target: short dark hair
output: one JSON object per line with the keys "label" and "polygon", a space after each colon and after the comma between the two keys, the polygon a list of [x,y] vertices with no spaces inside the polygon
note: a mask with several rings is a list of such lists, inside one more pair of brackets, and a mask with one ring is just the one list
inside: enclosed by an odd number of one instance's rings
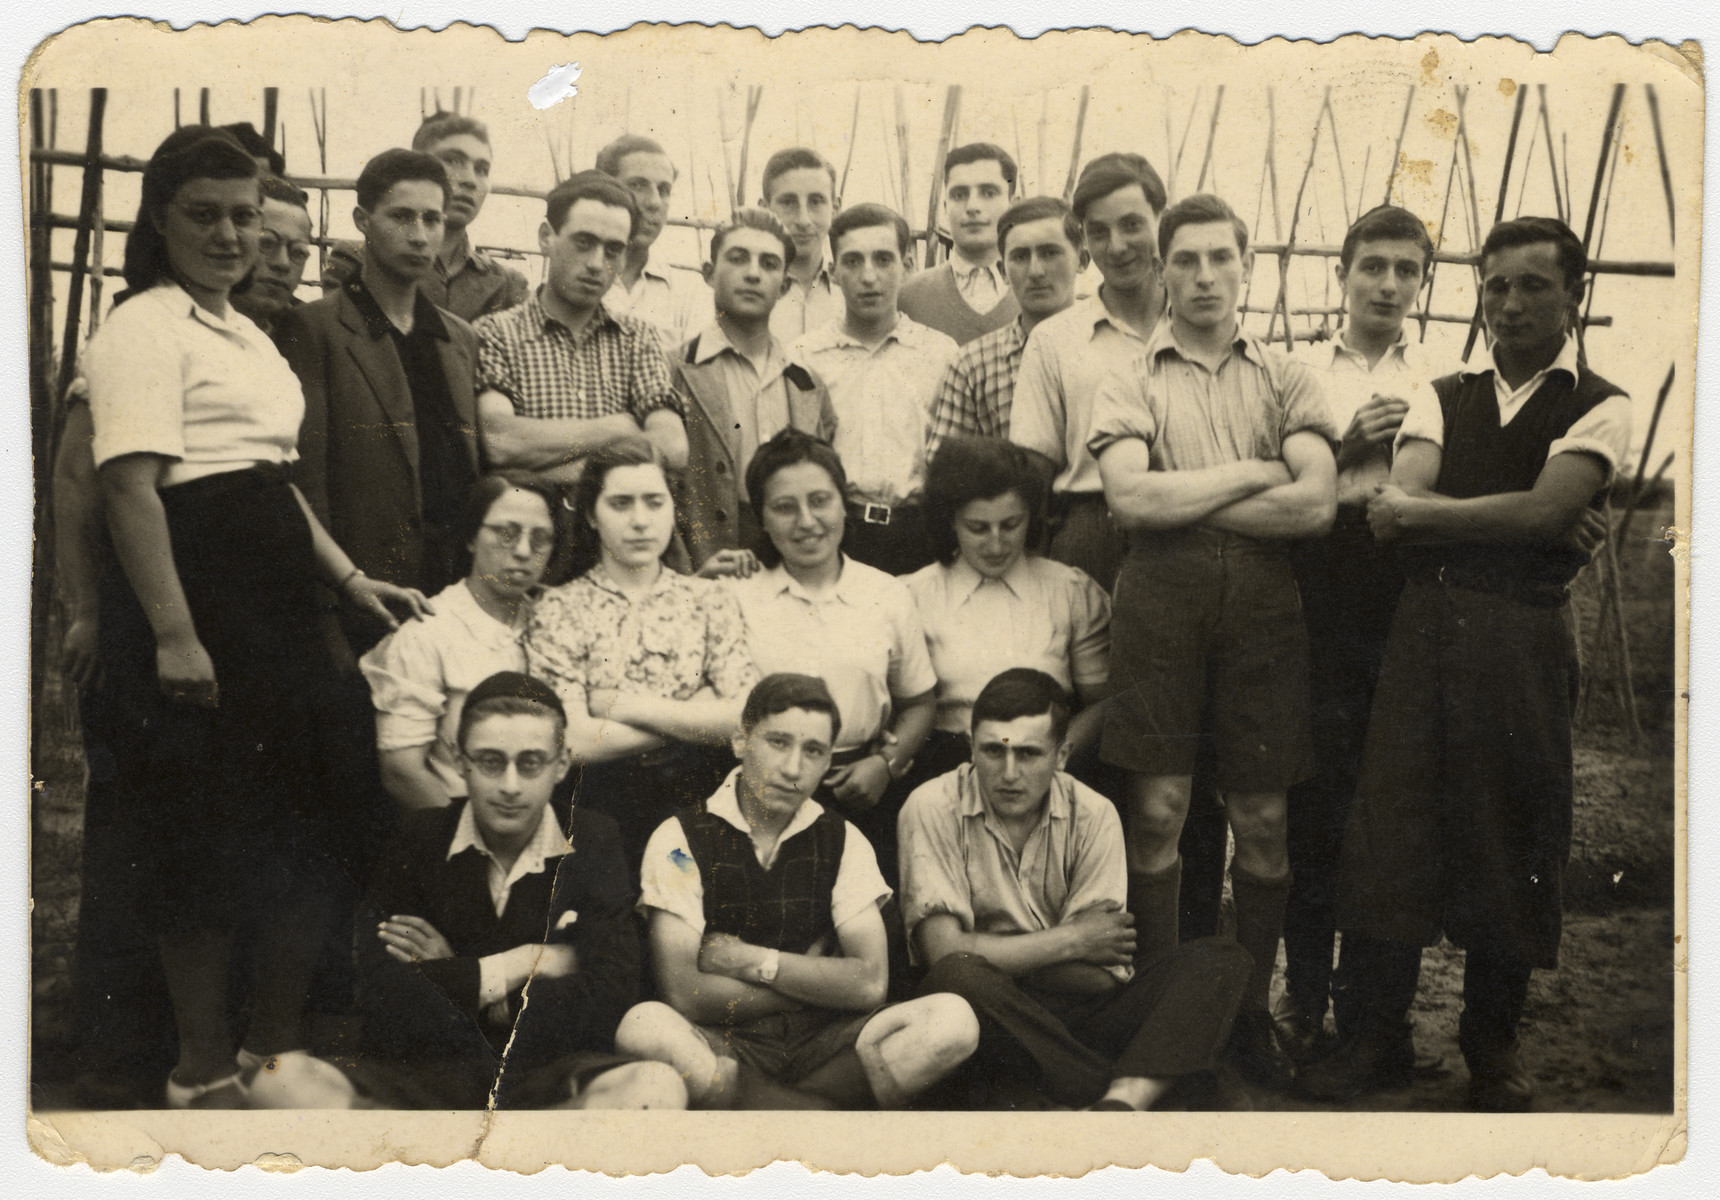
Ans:
{"label": "short dark hair", "polygon": [[[634,134],[624,134],[604,146],[598,153],[595,160],[595,169],[614,178],[619,178],[622,162],[628,155],[636,153],[652,153],[668,159],[669,155],[657,141],[646,136]],[[670,164],[678,179],[678,171],[671,158]]]}
{"label": "short dark hair", "polygon": [[1092,203],[1128,186],[1139,186],[1155,215],[1163,212],[1167,202],[1167,190],[1157,171],[1143,155],[1121,152],[1112,152],[1096,157],[1086,165],[1079,176],[1072,200],[1072,208],[1077,220],[1084,222],[1088,208]]}
{"label": "short dark hair", "polygon": [[1077,253],[1085,247],[1083,230],[1070,205],[1056,197],[1038,196],[1016,201],[1000,216],[997,225],[998,254],[1005,255],[1008,233],[1020,225],[1048,218],[1061,219],[1063,233]]}
{"label": "short dark hair", "polygon": [[573,578],[579,577],[596,565],[601,559],[601,542],[597,531],[591,522],[591,515],[604,488],[608,474],[621,467],[654,465],[663,471],[666,482],[668,475],[661,452],[643,434],[629,434],[607,441],[585,457],[580,476],[570,500],[574,509],[570,564]]}
{"label": "short dark hair", "polygon": [[1026,667],[1016,667],[1001,672],[987,683],[976,698],[972,709],[970,731],[975,731],[983,721],[1007,722],[1050,713],[1054,739],[1061,744],[1068,731],[1072,707],[1069,695],[1057,681],[1043,671]]}
{"label": "short dark hair", "polygon": [[1158,247],[1161,258],[1168,258],[1170,246],[1176,232],[1184,226],[1226,222],[1231,226],[1240,254],[1246,254],[1248,247],[1248,229],[1227,203],[1216,195],[1200,193],[1185,198],[1170,206],[1163,214],[1158,229]]}
{"label": "short dark hair", "polygon": [[358,177],[355,187],[358,206],[371,212],[392,187],[403,181],[424,181],[438,185],[446,202],[452,192],[446,169],[440,161],[424,152],[402,148],[391,148],[378,154],[367,162]]}
{"label": "short dark hair", "polygon": [[543,681],[518,672],[503,671],[492,674],[471,689],[464,702],[457,727],[457,746],[464,751],[469,728],[481,719],[503,715],[525,715],[549,717],[555,723],[557,744],[562,745],[566,724],[565,708],[556,693]]}
{"label": "short dark hair", "polygon": [[783,248],[785,269],[793,265],[796,255],[795,247],[792,239],[776,216],[764,208],[744,207],[734,211],[731,220],[717,229],[712,235],[710,250],[710,261],[715,264],[727,236],[739,228],[749,228],[768,233],[778,239]]}
{"label": "short dark hair", "polygon": [[[462,577],[469,573],[472,565],[466,547],[476,538],[492,507],[501,496],[514,489],[537,495],[544,503],[559,543],[566,535],[563,517],[565,510],[554,487],[522,474],[518,475],[507,472],[493,472],[482,477],[469,489],[454,531],[462,562],[459,572]],[[555,556],[552,548],[550,559]]]}
{"label": "short dark hair", "polygon": [[223,179],[257,178],[262,172],[255,158],[245,150],[230,132],[206,125],[185,125],[166,137],[155,150],[143,172],[140,203],[134,227],[126,237],[122,269],[129,295],[135,295],[172,276],[165,237],[157,227],[157,219],[185,184],[197,178]]}
{"label": "short dark hair", "polygon": [[1357,218],[1346,233],[1340,249],[1340,264],[1348,271],[1357,248],[1363,242],[1392,240],[1411,241],[1418,245],[1424,253],[1423,272],[1425,277],[1432,260],[1434,247],[1423,221],[1406,209],[1388,204],[1375,207]]}
{"label": "short dark hair", "polygon": [[795,709],[825,713],[830,719],[832,744],[840,733],[841,715],[825,682],[817,676],[780,672],[765,676],[753,688],[745,700],[740,720],[742,731],[749,733],[762,721],[783,712]]}
{"label": "short dark hair", "polygon": [[546,200],[546,220],[554,231],[559,232],[569,211],[579,200],[588,199],[608,206],[624,208],[630,216],[630,234],[636,231],[640,217],[638,205],[630,191],[609,175],[595,169],[576,173],[553,187]]}
{"label": "short dark hair", "polygon": [[[846,497],[847,477],[840,456],[829,442],[791,426],[785,428],[759,447],[748,464],[745,473],[745,483],[750,505],[761,526],[763,522],[765,489],[770,479],[780,471],[803,462],[808,462],[823,468],[830,477],[839,495]],[[754,549],[759,559],[768,568],[773,568],[782,562],[781,553],[767,535],[761,535]]]}
{"label": "short dark hair", "polygon": [[936,560],[947,565],[954,562],[960,550],[953,524],[962,508],[976,500],[989,500],[1012,492],[1021,499],[1029,514],[1028,546],[1039,547],[1045,532],[1048,482],[1029,450],[1002,439],[966,436],[943,439],[927,467],[924,488],[925,536]]}
{"label": "short dark hair", "polygon": [[814,150],[804,147],[790,147],[773,153],[765,164],[761,181],[761,194],[767,204],[770,200],[771,187],[777,178],[790,171],[804,169],[821,169],[827,172],[830,178],[833,194],[836,184],[836,172],[833,165]]}
{"label": "short dark hair", "polygon": [[277,176],[285,173],[285,156],[262,136],[250,122],[238,122],[218,127],[227,132],[254,158],[264,160],[267,172]]}
{"label": "short dark hair", "polygon": [[834,257],[841,238],[853,230],[871,227],[887,227],[895,230],[898,252],[904,259],[909,254],[911,246],[911,232],[907,222],[902,216],[884,205],[873,203],[866,203],[842,210],[834,219],[829,230],[829,240]]}
{"label": "short dark hair", "polygon": [[281,202],[308,209],[308,193],[277,175],[265,174],[261,177],[260,186],[263,199]]}
{"label": "short dark hair", "polygon": [[996,161],[1011,195],[1013,195],[1017,178],[1017,165],[1012,157],[1000,146],[986,142],[974,142],[952,149],[947,153],[944,163],[944,175],[946,186],[949,172],[953,167],[985,161]]}
{"label": "short dark hair", "polygon": [[440,110],[424,119],[412,138],[411,149],[425,152],[433,145],[451,137],[465,135],[476,137],[488,147],[491,143],[487,126],[481,121],[466,115]]}
{"label": "short dark hair", "polygon": [[1588,269],[1587,252],[1582,243],[1568,225],[1555,218],[1540,216],[1518,218],[1495,225],[1486,236],[1480,254],[1482,273],[1485,278],[1486,262],[1490,255],[1504,249],[1546,242],[1555,244],[1567,291],[1580,285]]}

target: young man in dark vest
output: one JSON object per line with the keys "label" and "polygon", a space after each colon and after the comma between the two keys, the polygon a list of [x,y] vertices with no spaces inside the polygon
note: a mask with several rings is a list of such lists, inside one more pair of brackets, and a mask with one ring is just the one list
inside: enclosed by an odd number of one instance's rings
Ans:
{"label": "young man in dark vest", "polygon": [[646,848],[640,905],[649,916],[651,949],[662,1002],[641,1003],[625,1016],[615,1038],[619,1052],[671,1064],[681,1073],[693,1108],[896,1107],[965,1062],[978,1044],[978,1023],[966,1001],[944,992],[883,1008],[887,985],[886,927],[879,907],[890,895],[868,844],[852,824],[810,799],[827,768],[841,718],[824,682],[808,675],[774,674],[762,679],[747,699],[734,749],[741,763],[699,812],[685,812],[661,825]]}
{"label": "young man in dark vest", "polygon": [[945,217],[953,242],[953,252],[946,262],[922,271],[901,286],[900,310],[918,322],[948,335],[961,346],[1011,323],[1019,313],[999,252],[998,221],[1014,197],[1017,167],[1010,155],[999,146],[981,141],[950,150],[944,163]]}
{"label": "young man in dark vest", "polygon": [[[797,245],[774,215],[760,208],[739,209],[728,224],[714,233],[704,275],[713,293],[717,315],[674,356],[675,387],[684,399],[688,460],[677,499],[677,521],[696,571],[726,552],[731,560],[763,537],[745,491],[744,477],[754,452],[784,428],[792,427],[830,441],[835,437],[836,420],[826,387],[808,368],[790,361],[770,325],[773,308],[788,287],[788,271],[797,259]],[[736,569],[750,572],[750,553],[746,558]]]}
{"label": "young man in dark vest", "polygon": [[1622,390],[1588,369],[1573,331],[1588,263],[1582,244],[1562,221],[1533,216],[1496,225],[1482,245],[1482,310],[1492,342],[1490,359],[1436,381],[1437,402],[1412,403],[1399,432],[1391,479],[1369,504],[1375,536],[1398,543],[1408,580],[1390,632],[1341,861],[1338,920],[1361,1011],[1357,1030],[1334,1055],[1304,1072],[1302,1087],[1319,1098],[1347,1098],[1401,1081],[1413,1060],[1409,1010],[1417,989],[1421,949],[1444,935],[1467,950],[1459,1042],[1470,1072],[1469,1103],[1484,1111],[1526,1111],[1533,1100],[1533,1085],[1517,1054],[1517,1034],[1532,969],[1556,967],[1561,925],[1561,877],[1569,852],[1573,797],[1571,715],[1578,665],[1566,608],[1570,583],[1587,557],[1571,536],[1589,508],[1598,507],[1630,443],[1631,405]]}

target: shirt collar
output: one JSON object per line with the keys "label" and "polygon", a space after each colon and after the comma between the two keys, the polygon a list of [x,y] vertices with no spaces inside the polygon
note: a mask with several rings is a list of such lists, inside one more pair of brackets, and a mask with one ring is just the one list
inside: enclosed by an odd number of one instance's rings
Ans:
{"label": "shirt collar", "polygon": [[[780,564],[762,574],[768,593],[773,596],[787,594],[809,603],[817,603],[802,584],[787,570],[786,565]],[[857,579],[863,573],[856,569],[857,563],[843,553],[842,558],[843,567],[833,593],[835,599],[851,604],[856,603],[855,589],[859,586]]]}
{"label": "shirt collar", "polygon": [[[734,346],[718,321],[713,320],[698,333],[695,363],[701,365],[708,363],[727,351],[750,363],[751,361]],[[771,367],[783,358],[782,348],[773,335],[769,340],[769,345],[763,367],[765,373],[769,373]]]}
{"label": "shirt collar", "polygon": [[444,607],[476,636],[485,639],[493,639],[499,636],[517,639],[523,630],[524,623],[517,627],[505,624],[483,609],[465,579],[460,579],[433,598],[439,609]]}
{"label": "shirt collar", "polygon": [[[1387,350],[1385,358],[1396,356],[1409,365],[1418,345],[1409,339],[1407,321],[1400,328],[1398,336]],[[1341,354],[1352,355],[1365,358],[1363,352],[1352,347],[1348,335],[1348,326],[1340,328],[1330,340],[1329,345],[1333,361]]]}
{"label": "shirt collar", "polygon": [[[1174,334],[1171,316],[1168,310],[1155,327],[1147,341],[1145,353],[1154,362],[1165,352],[1171,352],[1186,360],[1193,361],[1193,356],[1184,351]],[[1239,323],[1230,343],[1230,347],[1241,351],[1244,356],[1257,365],[1265,365],[1261,347],[1257,338],[1243,330]]]}
{"label": "shirt collar", "polygon": [[177,281],[166,279],[152,289],[158,300],[176,314],[182,314],[215,330],[241,336],[246,336],[246,325],[261,332],[250,319],[229,303],[227,316],[223,318],[201,307]]}
{"label": "shirt collar", "polygon": [[[1567,335],[1559,353],[1549,366],[1536,373],[1536,377],[1544,377],[1555,371],[1565,371],[1575,380],[1579,373],[1579,353],[1577,340],[1574,335]],[[1473,364],[1460,369],[1460,376],[1474,376],[1497,371],[1490,348],[1483,348]]]}
{"label": "shirt collar", "polygon": [[983,575],[959,554],[949,568],[951,589],[957,601],[965,602],[982,586],[992,581],[1006,588],[1018,598],[1022,598],[1030,569],[1027,554],[1023,554],[1003,575],[994,581]]}
{"label": "shirt collar", "polygon": [[[345,284],[346,293],[357,308],[370,336],[375,339],[400,333],[381,309],[379,304],[364,283],[361,275],[356,275]],[[448,340],[450,336],[436,306],[419,290],[415,295],[413,326],[412,333],[399,336],[419,334]]]}
{"label": "shirt collar", "polygon": [[[557,329],[572,336],[572,331],[561,321],[550,313],[542,301],[542,292],[547,285],[540,285],[535,291],[530,292],[521,306],[531,329],[542,332]],[[620,324],[600,300],[597,304],[592,318],[586,325],[579,336],[583,337],[596,327],[603,325],[619,328]]]}
{"label": "shirt collar", "polygon": [[[892,341],[896,341],[910,348],[918,348],[924,340],[924,335],[929,331],[927,327],[915,321],[904,313],[898,312],[897,322],[876,349],[880,351]],[[864,342],[848,334],[845,329],[843,321],[839,320],[826,327],[822,334],[830,348],[846,346],[869,349]]]}
{"label": "shirt collar", "polygon": [[[982,818],[991,823],[991,816],[984,803],[976,773],[971,763],[964,763],[957,770],[960,816]],[[1054,773],[1046,807],[1040,824],[1048,820],[1068,820],[1072,810],[1069,785],[1071,779],[1066,773],[1059,771]]]}
{"label": "shirt collar", "polygon": [[[631,600],[607,575],[600,563],[588,571],[584,577],[596,588],[624,600]],[[652,595],[675,588],[681,577],[665,564],[661,570],[658,577],[647,594]]]}
{"label": "shirt collar", "polygon": [[[740,807],[738,793],[739,767],[733,769],[716,792],[706,802],[706,811],[722,819],[751,838],[752,828]],[[825,810],[815,801],[807,797],[778,837],[776,845],[778,849],[791,838],[811,825]]]}
{"label": "shirt collar", "polygon": [[977,264],[969,264],[958,254],[952,253],[948,261],[958,283],[967,281],[980,271],[990,275],[1000,283],[1004,280],[1001,260]]}
{"label": "shirt collar", "polygon": [[[548,859],[572,853],[572,845],[561,830],[552,807],[546,802],[536,831],[531,841],[522,850],[508,874],[506,882],[509,887],[525,875],[545,871]],[[463,851],[474,850],[495,863],[495,856],[485,843],[476,823],[472,802],[468,799],[464,805],[446,856],[450,860]]]}

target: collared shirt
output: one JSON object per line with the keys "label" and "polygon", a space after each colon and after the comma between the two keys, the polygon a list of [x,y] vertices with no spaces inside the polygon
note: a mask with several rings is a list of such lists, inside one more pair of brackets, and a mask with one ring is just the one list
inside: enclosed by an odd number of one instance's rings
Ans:
{"label": "collared shirt", "polygon": [[[450,270],[443,255],[437,255],[432,273],[420,282],[420,290],[433,304],[470,322],[483,315],[512,308],[524,301],[530,288],[524,275],[472,247],[467,229],[449,236],[463,248],[449,255],[457,265]],[[366,257],[363,243],[336,243],[326,258],[320,283],[326,292],[339,288],[360,275]]]}
{"label": "collared shirt", "polygon": [[[928,915],[947,914],[957,917],[964,932],[1000,935],[1025,934],[1056,927],[1087,911],[1123,912],[1128,890],[1122,827],[1115,804],[1061,771],[1054,775],[1043,814],[1018,853],[984,801],[971,763],[916,788],[898,815],[903,915],[910,948],[918,956],[914,930]],[[1130,965],[1105,968],[1121,982],[1132,978]]]}
{"label": "collared shirt", "polygon": [[[1341,441],[1358,411],[1379,394],[1412,402],[1421,393],[1431,393],[1431,382],[1440,372],[1431,367],[1421,344],[1410,340],[1407,324],[1392,347],[1370,368],[1366,354],[1350,347],[1344,328],[1324,343],[1298,343],[1294,357],[1322,372],[1335,428]],[[1340,472],[1337,488],[1340,503],[1365,504],[1375,485],[1389,479],[1390,454],[1384,448]]]}
{"label": "collared shirt", "polygon": [[1053,493],[1099,494],[1103,489],[1096,460],[1089,448],[1097,389],[1112,372],[1126,369],[1145,349],[1146,339],[1109,311],[1098,293],[1041,322],[1027,339],[1016,384],[1010,421],[1009,440],[1042,454],[1058,468],[1052,484]]}
{"label": "collared shirt", "polygon": [[548,313],[541,303],[541,289],[516,308],[480,319],[474,326],[479,338],[478,391],[494,390],[506,395],[521,418],[588,420],[625,413],[642,423],[649,414],[663,407],[682,414],[681,401],[673,387],[670,365],[652,328],[636,317],[610,314],[601,302],[578,335]]}
{"label": "collared shirt", "polygon": [[412,329],[403,333],[382,310],[361,276],[348,282],[344,290],[357,309],[372,340],[390,339],[406,378],[415,419],[418,442],[421,513],[426,521],[447,531],[459,520],[476,475],[464,441],[468,433],[454,405],[439,346],[450,340],[448,329],[436,307],[420,289],[415,294]]}
{"label": "collared shirt", "polygon": [[[511,867],[505,870],[487,846],[479,829],[470,802],[464,807],[446,856],[449,860],[470,849],[486,858],[487,882],[495,913],[499,919],[505,911],[514,884],[528,875],[545,872],[551,860],[571,854],[572,845],[561,831],[553,809],[546,801],[532,840],[523,848]],[[479,1004],[482,1009],[501,1004],[503,1010],[492,1014],[492,1020],[506,1016],[507,980],[503,955],[486,955],[479,959]]]}
{"label": "collared shirt", "polygon": [[892,702],[924,695],[936,688],[937,680],[913,598],[904,582],[845,556],[837,587],[829,597],[817,601],[782,566],[755,573],[750,579],[729,581],[744,618],[747,642],[760,675],[788,671],[818,676],[828,685],[842,718],[836,749],[840,752],[866,746],[883,730],[892,710]]}
{"label": "collared shirt", "polygon": [[1096,459],[1110,444],[1131,438],[1142,438],[1149,446],[1151,470],[1195,470],[1248,459],[1281,460],[1283,440],[1303,430],[1336,441],[1329,403],[1318,375],[1304,363],[1291,359],[1240,329],[1215,369],[1188,355],[1177,342],[1168,316],[1155,330],[1144,355],[1132,369],[1108,378],[1095,399],[1090,451]]}
{"label": "collared shirt", "polygon": [[1000,260],[989,263],[970,264],[959,254],[953,254],[949,261],[958,292],[975,312],[982,314],[992,311],[1010,293]]}
{"label": "collared shirt", "polygon": [[417,620],[404,622],[361,658],[359,666],[368,681],[376,714],[377,749],[384,752],[428,746],[427,763],[453,798],[466,795],[466,784],[458,765],[457,733],[465,697],[471,688],[498,671],[526,671],[526,657],[521,641],[525,622],[510,627],[483,610],[463,579],[438,593],[433,600],[434,612]]}
{"label": "collared shirt", "polygon": [[260,463],[286,464],[297,460],[297,435],[304,416],[303,391],[296,376],[270,339],[248,318],[232,308],[223,319],[202,308],[177,284],[165,281],[117,306],[85,347],[81,371],[87,383],[94,431],[93,452],[96,465],[135,452],[169,458],[160,483],[167,486]]}
{"label": "collared shirt", "polygon": [[1109,676],[1111,601],[1102,588],[1084,572],[1047,558],[1025,554],[999,579],[987,579],[960,556],[950,565],[930,564],[904,579],[916,603],[938,683],[936,729],[958,733],[969,732],[973,703],[984,686],[1000,672],[1015,667],[1032,667],[1050,674],[1064,688],[1105,683]]}
{"label": "collared shirt", "polygon": [[774,336],[786,346],[790,346],[804,334],[841,321],[845,314],[845,301],[842,293],[834,286],[827,259],[807,283],[790,278],[788,288],[775,304],[770,314],[770,327]]}
{"label": "collared shirt", "polygon": [[745,501],[744,470],[761,443],[788,426],[790,418],[790,385],[782,373],[789,364],[780,342],[772,335],[763,360],[755,361],[733,346],[719,323],[713,320],[698,332],[698,346],[695,362],[701,365],[715,362],[737,426],[740,453],[736,461],[742,467],[735,480],[741,499]]}
{"label": "collared shirt", "polygon": [[[1548,461],[1558,454],[1570,452],[1589,453],[1603,460],[1609,484],[1629,451],[1633,412],[1630,396],[1621,393],[1603,400],[1574,422],[1564,436],[1553,441],[1548,450]],[[1513,391],[1495,367],[1490,352],[1483,349],[1473,365],[1460,370],[1465,377],[1492,373],[1501,428],[1509,424],[1553,373],[1564,372],[1575,382],[1581,369],[1578,345],[1574,336],[1569,336],[1554,361]],[[1444,447],[1444,416],[1437,398],[1430,387],[1428,395],[1412,406],[1397,434],[1397,447],[1413,437]]]}
{"label": "collared shirt", "polygon": [[965,345],[943,375],[935,398],[926,456],[928,463],[944,439],[957,436],[1009,438],[1013,398],[1027,337],[1022,317]]}
{"label": "collared shirt", "polygon": [[[640,910],[658,909],[682,918],[701,936],[705,929],[704,892],[700,869],[693,856],[680,821],[672,817],[659,826],[648,841],[640,869]],[[831,897],[832,923],[838,930],[850,920],[887,900],[892,893],[878,869],[874,849],[852,823],[846,823],[845,842]],[[741,810],[737,790],[740,771],[736,767],[705,804],[705,811],[722,819],[750,837],[751,828]],[[768,870],[782,844],[811,825],[824,811],[816,801],[805,799],[768,853],[758,855],[761,866]]]}
{"label": "collared shirt", "polygon": [[696,273],[671,269],[658,271],[647,265],[630,289],[619,274],[603,299],[603,305],[612,314],[633,316],[651,325],[657,332],[665,353],[673,355],[690,337],[715,318],[713,292]]}
{"label": "collared shirt", "polygon": [[793,356],[812,368],[826,383],[838,423],[835,445],[848,475],[850,501],[893,505],[918,499],[923,486],[926,442],[933,402],[944,371],[960,349],[954,340],[899,313],[895,327],[875,349],[867,346],[836,324],[803,335],[794,345]]}
{"label": "collared shirt", "polygon": [[650,592],[636,603],[612,584],[600,564],[573,581],[548,591],[536,602],[524,642],[530,673],[550,683],[569,710],[586,711],[588,690],[614,689],[685,701],[706,685],[724,700],[744,696],[760,677],[748,652],[740,610],[733,596],[717,582],[681,575],[665,567]]}

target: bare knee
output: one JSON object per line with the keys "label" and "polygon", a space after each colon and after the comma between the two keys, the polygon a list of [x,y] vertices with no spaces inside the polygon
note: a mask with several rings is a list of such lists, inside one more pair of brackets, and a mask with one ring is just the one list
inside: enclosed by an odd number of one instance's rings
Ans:
{"label": "bare knee", "polygon": [[932,1048],[941,1063],[951,1068],[970,1057],[977,1048],[980,1035],[979,1022],[970,1004],[960,996],[950,992],[939,992],[908,1002],[908,1006],[916,1010],[912,1016],[913,1023],[926,1031]]}
{"label": "bare knee", "polygon": [[662,1062],[642,1061],[614,1068],[592,1079],[577,1098],[579,1107],[591,1109],[685,1109],[688,1104],[688,1089],[676,1068]]}
{"label": "bare knee", "polygon": [[642,1057],[654,1057],[665,1039],[690,1031],[691,1027],[684,1017],[669,1006],[659,1001],[646,1001],[633,1006],[623,1017],[616,1031],[615,1040],[616,1049],[620,1053]]}
{"label": "bare knee", "polygon": [[1264,878],[1278,878],[1289,869],[1287,849],[1287,796],[1283,793],[1241,793],[1226,796],[1226,807],[1236,842],[1236,855],[1239,865],[1251,874]]}
{"label": "bare knee", "polygon": [[1133,869],[1159,869],[1171,865],[1169,861],[1159,862],[1159,858],[1173,858],[1189,808],[1192,780],[1186,776],[1135,776],[1130,783],[1127,800],[1126,841]]}

